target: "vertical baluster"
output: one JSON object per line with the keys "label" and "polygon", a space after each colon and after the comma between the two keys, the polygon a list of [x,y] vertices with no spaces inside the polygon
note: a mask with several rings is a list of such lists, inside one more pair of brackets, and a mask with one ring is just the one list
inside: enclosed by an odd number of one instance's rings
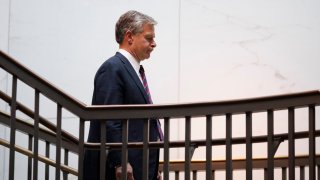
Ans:
{"label": "vertical baluster", "polygon": [[58,180],[60,180],[61,162],[61,138],[62,140],[61,133],[61,127],[62,111],[62,106],[59,104],[57,104],[57,124],[56,141],[56,171],[55,175],[56,175],[55,179]]}
{"label": "vertical baluster", "polygon": [[318,175],[318,180],[320,180],[320,165],[317,165],[317,175],[318,173],[317,177]]}
{"label": "vertical baluster", "polygon": [[78,152],[79,150],[78,163],[78,178],[79,180],[83,180],[83,165],[84,161],[83,163],[84,155],[84,134],[85,124],[85,120],[81,118],[79,120],[79,147]]}
{"label": "vertical baluster", "polygon": [[170,126],[169,119],[171,118],[164,118],[164,166],[163,170],[164,174],[163,175],[165,180],[169,179],[169,151],[170,153],[169,148],[170,131]]}
{"label": "vertical baluster", "polygon": [[[64,164],[67,165],[68,165],[69,151],[68,149],[64,149]],[[65,170],[63,173],[63,180],[67,180],[68,178],[68,174]]]}
{"label": "vertical baluster", "polygon": [[215,180],[215,170],[212,170],[212,180]]}
{"label": "vertical baluster", "polygon": [[289,111],[288,118],[289,116],[288,129],[288,138],[289,150],[288,148],[289,154],[289,180],[295,180],[295,136],[294,138],[295,130],[295,125],[294,108],[289,108],[288,111]]}
{"label": "vertical baluster", "polygon": [[34,153],[33,170],[33,180],[37,180],[38,178],[38,154],[39,130],[39,91],[37,90],[35,90],[35,96],[34,119]]}
{"label": "vertical baluster", "polygon": [[251,112],[247,112],[246,115],[246,180],[252,180],[252,114]]}
{"label": "vertical baluster", "polygon": [[12,94],[11,105],[11,109],[10,128],[10,146],[9,165],[9,180],[14,180],[14,176],[15,158],[15,146],[16,128],[16,109],[17,91],[17,78],[14,74],[13,76],[12,81]]}
{"label": "vertical baluster", "polygon": [[280,168],[282,169],[282,180],[287,180],[287,168],[285,167]]}
{"label": "vertical baluster", "polygon": [[191,171],[193,172],[193,180],[197,180],[197,171],[195,170]]}
{"label": "vertical baluster", "polygon": [[[32,157],[28,156],[28,180],[31,180],[32,178]],[[33,135],[29,134],[28,137],[28,150],[32,151],[32,141]]]}
{"label": "vertical baluster", "polygon": [[175,180],[179,180],[179,171],[175,171]]}
{"label": "vertical baluster", "polygon": [[101,120],[100,125],[100,133],[101,131],[100,138],[100,144],[101,142],[100,147],[100,180],[104,180],[106,176],[105,175],[106,171],[105,173],[106,159],[106,122],[103,120]]}
{"label": "vertical baluster", "polygon": [[226,179],[228,180],[232,180],[233,178],[232,161],[232,115],[230,114],[226,114]]}
{"label": "vertical baluster", "polygon": [[311,180],[315,180],[316,175],[315,173],[315,169],[316,165],[315,160],[316,156],[315,155],[315,135],[315,107],[316,106],[312,105],[310,106],[309,107],[309,179]]}
{"label": "vertical baluster", "polygon": [[185,118],[186,127],[185,132],[185,180],[190,180],[190,172],[191,156],[190,148],[191,142],[191,117],[189,116]]}
{"label": "vertical baluster", "polygon": [[147,180],[148,179],[149,165],[149,134],[150,128],[149,130],[150,124],[150,119],[146,120],[144,120],[143,125],[144,126],[143,129],[143,180]]}
{"label": "vertical baluster", "polygon": [[212,145],[212,115],[207,115],[206,118],[206,180],[211,180],[212,178]]}
{"label": "vertical baluster", "polygon": [[264,180],[267,180],[268,178],[268,172],[267,168],[264,168]]}
{"label": "vertical baluster", "polygon": [[[300,180],[304,180],[305,178],[305,170],[304,166],[300,166]],[[311,180],[310,177],[309,180]]]}
{"label": "vertical baluster", "polygon": [[[46,150],[45,155],[48,159],[50,155],[50,144],[47,140],[46,142],[46,143],[45,152]],[[45,166],[45,180],[49,180],[49,164],[46,163]]]}
{"label": "vertical baluster", "polygon": [[[126,119],[122,121],[122,162],[121,164],[122,168],[122,172],[126,172],[127,170],[128,154],[128,121],[130,120]],[[128,179],[127,178],[127,173],[122,173],[121,179],[124,180]]]}
{"label": "vertical baluster", "polygon": [[267,141],[268,151],[267,169],[267,174],[268,180],[273,180],[274,178],[274,150],[273,146],[274,142],[273,140],[274,132],[274,114],[273,110],[268,110],[267,124],[268,134],[267,138],[268,142]]}

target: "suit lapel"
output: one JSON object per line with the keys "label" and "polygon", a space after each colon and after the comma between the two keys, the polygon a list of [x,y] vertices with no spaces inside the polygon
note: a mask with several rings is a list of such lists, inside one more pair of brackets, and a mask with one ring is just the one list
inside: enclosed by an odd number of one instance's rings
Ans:
{"label": "suit lapel", "polygon": [[120,59],[123,63],[125,67],[125,68],[128,72],[131,77],[139,89],[141,93],[144,98],[146,103],[148,103],[148,97],[144,88],[136,72],[130,63],[122,54],[117,52],[116,56],[120,57]]}

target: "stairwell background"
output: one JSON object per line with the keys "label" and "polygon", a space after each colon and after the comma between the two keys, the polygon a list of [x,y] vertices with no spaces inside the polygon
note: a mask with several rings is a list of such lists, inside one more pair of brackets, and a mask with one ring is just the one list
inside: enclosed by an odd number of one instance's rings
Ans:
{"label": "stairwell background", "polygon": [[[315,89],[320,89],[320,50],[320,2],[315,0],[299,1],[265,1],[244,0],[238,1],[198,1],[188,0],[144,1],[134,2],[130,1],[112,2],[97,0],[48,1],[32,0],[28,1],[16,0],[0,0],[0,49],[12,56],[26,66],[49,81],[86,104],[90,104],[92,94],[94,73],[103,61],[115,53],[117,45],[114,39],[114,25],[118,17],[124,12],[130,9],[136,9],[152,16],[157,20],[156,35],[157,46],[150,59],[143,63],[148,74],[148,81],[155,104],[170,103],[225,100],[294,92]],[[55,104],[51,104],[41,96],[41,115],[55,122]],[[28,106],[33,108],[33,90],[26,88],[19,88],[18,100]],[[71,113],[64,112],[63,128],[77,135],[77,128],[72,125],[78,121]],[[0,146],[0,179],[7,179],[7,167],[3,165],[8,159],[8,151]],[[172,126],[171,139],[184,139],[184,131],[182,122],[175,122]],[[9,76],[0,69],[0,89],[10,94],[11,89]],[[234,121],[233,137],[245,134],[244,117],[238,117],[240,121]],[[257,135],[265,131],[265,114],[261,114],[261,123],[253,124],[253,134]],[[193,127],[197,126],[199,131],[191,133],[193,138],[204,138],[206,133],[200,131],[206,124],[200,120]],[[225,133],[220,130],[226,125],[218,120],[212,130],[217,135],[225,138]],[[279,121],[275,121],[275,133],[286,131],[287,127]],[[9,129],[0,125],[0,137],[9,138]],[[224,149],[216,148],[214,158],[224,158]],[[234,147],[234,157],[243,156],[243,147]],[[256,155],[265,154],[266,148],[258,147],[253,151]],[[178,160],[184,157],[184,153],[177,149],[173,154]],[[296,124],[296,130],[307,130],[307,124]],[[305,110],[297,111],[297,118],[305,118]],[[201,157],[201,150],[196,150],[194,158]],[[275,117],[279,119],[287,115],[278,112]],[[23,138],[17,138],[17,143],[22,145],[25,143]],[[2,110],[9,110],[1,101],[0,106]],[[24,177],[24,172],[20,172],[15,178]],[[298,152],[304,153],[307,149],[301,148]],[[278,153],[286,152],[280,147]],[[297,147],[305,144],[297,142]],[[21,161],[26,160],[21,156]],[[318,129],[320,123],[316,123]]]}

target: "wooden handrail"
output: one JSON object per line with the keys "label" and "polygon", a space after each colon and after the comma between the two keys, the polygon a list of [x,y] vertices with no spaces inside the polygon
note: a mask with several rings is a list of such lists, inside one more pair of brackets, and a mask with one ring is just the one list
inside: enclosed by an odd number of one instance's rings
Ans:
{"label": "wooden handrail", "polygon": [[[27,122],[18,118],[16,118],[17,124],[17,130],[18,130],[23,133],[30,135],[34,135],[34,124],[31,122]],[[44,127],[39,127],[39,131],[40,135],[39,138],[43,140],[47,141],[51,143],[56,143],[56,132],[48,129],[42,128]],[[78,149],[77,147],[79,142],[76,138],[76,143],[72,141],[71,141],[67,138],[63,137],[62,140],[62,146],[67,149],[76,154],[78,153]],[[0,111],[0,123],[2,123],[7,126],[10,127],[10,117],[9,115],[5,113]]]}
{"label": "wooden handrail", "polygon": [[[263,135],[265,136],[253,136],[252,139],[252,143],[263,143],[267,142],[267,135]],[[174,148],[185,147],[185,141],[169,141],[169,146]],[[246,142],[246,138],[244,137],[235,137],[231,139],[232,145],[239,144],[245,144]],[[309,134],[309,131],[304,131],[300,132],[296,132],[295,135],[295,139],[299,139],[308,138]],[[224,138],[220,138],[222,139],[212,139],[212,146],[226,145],[226,139]],[[196,147],[205,146],[206,144],[206,140],[200,140],[192,140],[190,144]],[[278,139],[281,141],[288,140],[288,133],[283,133],[281,134],[274,134],[274,139]],[[98,150],[100,147],[100,143],[85,143],[85,147],[88,149],[94,149]],[[106,143],[107,148],[110,149],[121,149],[122,145],[121,143]],[[141,148],[143,147],[143,143],[141,142],[129,142],[128,144],[128,148]],[[164,146],[164,142],[149,142],[149,147],[152,148],[160,148]],[[320,130],[316,130],[315,136],[320,138]]]}
{"label": "wooden handrail", "polygon": [[[178,118],[185,118],[204,117],[226,115],[230,116],[237,114],[249,114],[268,111],[268,116],[272,121],[267,121],[273,123],[273,111],[280,110],[287,110],[305,107],[309,107],[310,117],[309,117],[311,133],[305,132],[290,133],[291,142],[298,138],[304,138],[308,137],[311,142],[309,149],[315,148],[315,136],[319,136],[320,131],[315,129],[315,114],[315,106],[320,105],[320,91],[318,90],[271,96],[245,99],[211,102],[168,104],[158,105],[154,104],[150,105],[119,105],[89,106],[77,100],[53,85],[7,55],[0,51],[0,67],[4,69],[9,73],[13,75],[13,92],[16,92],[17,79],[25,83],[36,91],[38,96],[40,94],[47,97],[58,105],[60,111],[64,108],[79,117],[79,132],[80,144],[79,140],[66,132],[62,131],[53,124],[40,117],[40,124],[44,125],[53,131],[58,130],[57,137],[57,153],[61,148],[60,140],[68,139],[71,143],[65,143],[78,146],[78,149],[68,146],[75,152],[79,151],[79,159],[83,159],[84,148],[97,148],[101,143],[84,143],[84,127],[85,121],[94,120],[120,119],[151,118],[165,118],[169,120],[175,120]],[[281,141],[288,139],[288,134],[273,134],[273,130],[266,136],[261,136],[251,137],[252,135],[246,137],[234,138],[227,137],[226,139],[212,139],[212,146],[209,137],[207,140],[188,140],[188,144],[186,147],[186,156],[190,149],[189,144],[196,146],[205,146],[209,147],[216,145],[224,145],[227,138],[229,149],[233,146],[229,144],[239,144],[261,142],[268,142],[268,148],[272,148],[272,138],[277,138]],[[14,151],[18,151],[30,157],[33,157],[32,152],[14,145],[13,139],[10,144],[4,140],[0,139],[2,144],[7,147],[10,146],[10,162],[14,162]],[[15,104],[17,99],[13,98],[13,106],[12,111],[15,116],[16,108],[28,115],[33,119],[39,120],[34,117],[36,113],[19,103]],[[60,152],[56,157],[58,165],[53,161],[47,159],[46,163],[56,167],[56,173],[58,174],[60,170]],[[169,141],[169,146],[164,150],[168,152],[168,148],[185,146],[185,141]],[[268,149],[268,168],[273,169],[273,165],[272,161],[276,162],[277,158],[273,159],[272,151]],[[229,160],[227,164],[221,165],[230,175],[231,169],[231,153],[227,154]],[[151,142],[146,146],[151,147],[163,147],[165,143]],[[4,99],[10,106],[11,98],[4,93],[0,92],[1,99]],[[119,148],[122,143],[107,143],[107,148]],[[315,152],[310,150],[310,157],[307,161],[311,162],[310,166],[314,166],[313,159]],[[128,147],[137,148],[144,145],[140,143],[129,143]],[[186,165],[182,165],[183,169],[190,170],[189,165],[189,160]],[[18,121],[17,126],[12,122],[13,130],[18,129],[20,121]],[[9,174],[13,175],[14,164],[11,165]],[[206,169],[210,171],[210,161],[203,165],[205,166],[209,164]],[[78,169],[81,173],[83,167],[80,162]],[[289,152],[290,158],[292,161],[294,154]],[[244,162],[233,159],[232,163]],[[168,146],[168,138],[164,141]],[[46,159],[39,156],[40,161]],[[216,162],[211,166],[214,167],[219,162]],[[59,116],[59,121],[57,122],[61,123],[61,116]],[[228,130],[232,130],[230,125]],[[13,132],[12,139],[15,137]],[[65,168],[62,164],[61,169]],[[272,113],[269,117],[269,111]],[[12,119],[16,120],[14,115]],[[37,143],[38,136],[35,139]],[[270,170],[269,175],[273,173]],[[190,134],[190,130],[186,134]],[[250,142],[246,141],[250,138]],[[80,179],[82,178],[80,172]]]}
{"label": "wooden handrail", "polygon": [[[185,160],[172,160],[169,164],[170,171],[184,171]],[[205,169],[206,160],[191,160],[191,170],[194,171],[194,170],[199,171],[204,171]],[[253,158],[253,169],[262,169],[267,167],[267,158]],[[246,165],[246,158],[240,158],[238,159],[233,159],[232,162],[234,170],[241,170],[245,169]],[[276,168],[284,167],[288,167],[288,156],[282,156],[280,157],[275,157],[274,159]],[[295,157],[296,161],[295,166],[307,166],[309,162],[309,155],[300,155]],[[212,160],[212,170],[225,170],[225,160]],[[15,150],[29,157],[34,157],[33,152],[17,145],[15,145]],[[77,170],[69,166],[61,165],[61,169],[65,172],[78,176]],[[56,166],[55,161],[39,154],[39,160],[54,167]],[[0,144],[8,148],[11,145],[7,141],[0,138]],[[320,166],[320,156],[319,153],[316,157],[316,164]],[[159,168],[160,171],[163,171],[163,161],[160,161]]]}
{"label": "wooden handrail", "polygon": [[[268,109],[276,110],[285,109],[289,107],[304,107],[308,105],[316,105],[320,104],[320,91],[316,90],[297,93],[253,98],[245,99],[214,102],[192,103],[154,105],[119,105],[97,106],[88,106],[64,92],[36,74],[0,50],[0,66],[12,74],[18,77],[19,79],[33,88],[38,90],[47,97],[85,120],[95,119],[96,120],[102,120],[116,118],[146,118],[153,117],[162,118],[169,117],[176,118],[189,116],[192,117],[202,116],[206,114],[219,115],[228,113],[235,114],[246,112],[258,112],[265,111]],[[122,112],[126,110],[126,114]]]}
{"label": "wooden handrail", "polygon": [[[171,160],[169,165],[170,171],[184,171],[184,167],[185,161],[183,160]],[[267,168],[267,158],[262,157],[264,158],[254,158],[252,159],[253,165],[253,169],[262,169]],[[191,163],[191,169],[192,171],[196,170],[197,171],[205,171],[205,168],[206,160],[192,160]],[[288,157],[286,156],[280,156],[278,157],[274,157],[274,162],[275,168],[288,167]],[[242,170],[246,169],[246,158],[240,158],[236,159],[232,160],[233,169],[236,170]],[[295,166],[308,166],[309,164],[309,156],[307,155],[298,155],[296,156],[295,157]],[[225,170],[226,164],[225,160],[212,160],[212,170]],[[320,166],[320,154],[316,154],[316,164]],[[163,171],[163,161],[160,161],[159,168],[160,171]]]}
{"label": "wooden handrail", "polygon": [[[18,102],[17,101],[16,108],[18,110],[19,110],[28,116],[32,119],[34,118],[34,112],[22,104]],[[41,124],[54,132],[58,131],[57,130],[57,127],[52,123],[41,116],[39,116],[39,121]],[[74,143],[78,144],[78,138],[75,137],[69,133],[63,130],[61,132],[63,137],[69,140]],[[12,99],[6,94],[0,90],[0,99],[4,100],[6,102],[10,105]]]}
{"label": "wooden handrail", "polygon": [[[17,145],[15,145],[15,151],[16,151],[29,157],[34,158],[34,156],[33,152],[29,150],[24,148]],[[54,167],[58,166],[57,165],[55,161],[51,159],[39,154],[38,157],[40,161],[46,164],[48,164]],[[61,170],[68,173],[72,174],[76,176],[78,176],[78,171],[75,169],[69,166],[67,166],[63,164],[61,164]],[[10,147],[10,143],[7,141],[1,138],[0,139],[0,145],[4,146],[8,148]]]}

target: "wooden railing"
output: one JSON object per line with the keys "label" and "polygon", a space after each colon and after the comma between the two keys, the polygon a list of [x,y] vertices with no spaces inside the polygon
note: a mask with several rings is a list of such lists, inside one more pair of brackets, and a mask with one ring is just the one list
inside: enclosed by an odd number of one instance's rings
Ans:
{"label": "wooden railing", "polygon": [[[196,162],[191,160],[193,147],[205,147],[202,165],[207,180],[215,177],[212,173],[218,163],[213,160],[212,146],[226,146],[225,159],[223,163],[225,174],[225,179],[233,180],[233,172],[236,168],[237,163],[232,154],[232,147],[236,144],[245,144],[246,148],[245,158],[242,162],[248,180],[253,179],[252,170],[259,167],[254,164],[260,160],[252,156],[253,143],[263,143],[267,145],[267,155],[264,160],[265,179],[274,179],[274,169],[278,167],[278,159],[274,157],[277,148],[282,141],[288,141],[288,155],[283,161],[287,161],[287,166],[289,179],[295,179],[295,167],[299,166],[299,159],[295,151],[295,141],[300,138],[306,139],[309,145],[306,164],[309,170],[308,175],[311,180],[316,180],[316,169],[319,165],[316,154],[316,137],[320,136],[319,129],[316,129],[316,121],[320,122],[316,117],[316,109],[320,103],[320,94],[319,90],[298,93],[238,100],[198,103],[162,105],[123,105],[101,106],[88,106],[68,95],[40,77],[7,55],[0,51],[0,67],[11,75],[12,92],[11,96],[4,92],[0,93],[1,99],[10,106],[10,114],[1,113],[1,122],[10,128],[10,141],[1,140],[1,144],[10,149],[9,168],[9,180],[14,179],[15,165],[15,155],[17,151],[29,156],[28,167],[28,179],[38,179],[38,161],[45,162],[46,165],[55,167],[55,179],[60,179],[61,172],[66,180],[69,173],[76,175],[82,180],[84,149],[94,149],[101,152],[100,164],[105,165],[106,156],[105,149],[122,149],[122,165],[127,164],[127,154],[129,148],[142,148],[145,155],[152,148],[161,148],[163,152],[163,163],[161,167],[164,179],[169,179],[169,174],[174,168],[174,162],[170,161],[170,148],[184,148],[185,157],[183,161],[182,170],[186,180],[191,179],[191,173]],[[86,143],[84,138],[85,122],[91,119],[100,120],[103,127],[107,119],[123,119],[123,129],[127,129],[128,121],[132,118],[146,118],[144,124],[148,132],[148,118],[158,118],[164,120],[164,142],[148,142],[148,137],[144,137],[143,142],[128,143],[128,131],[123,131],[122,143],[106,143],[106,136],[101,136],[101,143]],[[39,115],[40,96],[45,96],[56,104],[56,124],[50,123]],[[24,83],[34,90],[34,106],[32,111],[17,101],[18,80]],[[62,109],[69,111],[79,119],[79,136],[75,137],[66,132],[61,127],[62,119]],[[274,134],[274,114],[277,110],[288,113],[288,133],[280,134]],[[252,136],[252,124],[254,115],[261,112],[266,114],[267,120],[266,134],[259,136]],[[197,120],[196,118],[204,118],[206,123],[206,138],[202,140],[191,139],[191,131],[197,131],[191,127],[191,122]],[[234,115],[241,115],[245,117],[246,133],[245,137],[232,137],[232,124]],[[308,109],[308,118],[302,120],[309,125],[307,131],[295,131],[295,111],[299,108]],[[185,125],[185,136],[183,140],[175,141],[170,140],[171,124],[176,121],[183,121]],[[216,117],[223,117],[226,125],[225,131],[226,138],[216,138],[212,132],[213,123]],[[22,149],[15,145],[16,131],[21,131],[29,135],[29,148],[23,153]],[[68,156],[69,152],[76,154],[79,162],[77,171],[68,166]],[[23,112],[34,121],[31,125],[24,124],[17,117],[17,111]],[[46,142],[46,155],[41,155],[38,150],[40,141]],[[50,146],[55,146],[55,160],[48,159]],[[45,179],[49,179],[49,168],[45,167]],[[104,167],[100,173],[101,180],[105,177]],[[143,167],[147,167],[148,158],[144,158]],[[64,148],[64,161],[61,160],[61,152]],[[102,127],[101,134],[106,134],[106,129]],[[126,174],[123,174],[122,179],[126,179]],[[45,126],[48,131],[41,127]],[[144,176],[147,180],[146,173]]]}
{"label": "wooden railing", "polygon": [[[192,179],[195,180],[198,178],[197,174],[206,171],[206,160],[193,160],[191,163]],[[305,179],[305,167],[309,166],[309,155],[301,155],[295,157],[296,164],[294,166],[299,167],[300,173],[300,179]],[[287,180],[288,157],[275,157],[274,160],[275,168],[281,168],[281,174],[282,180]],[[178,180],[184,172],[184,160],[176,161],[171,160],[170,163],[170,172],[174,173],[174,179]],[[255,158],[252,165],[253,169],[259,169],[264,171],[264,178],[262,179],[267,179],[267,175],[268,159],[266,158]],[[216,172],[220,171],[224,171],[226,166],[226,160],[212,160],[212,174],[213,180]],[[233,159],[232,162],[234,171],[242,171],[246,169],[246,158],[240,158],[238,159]],[[316,160],[318,175],[318,180],[320,176],[320,155],[316,155]],[[161,172],[163,169],[163,162],[161,162],[159,167]],[[234,178],[237,179],[242,179],[240,178]],[[258,178],[261,179],[263,178]]]}

